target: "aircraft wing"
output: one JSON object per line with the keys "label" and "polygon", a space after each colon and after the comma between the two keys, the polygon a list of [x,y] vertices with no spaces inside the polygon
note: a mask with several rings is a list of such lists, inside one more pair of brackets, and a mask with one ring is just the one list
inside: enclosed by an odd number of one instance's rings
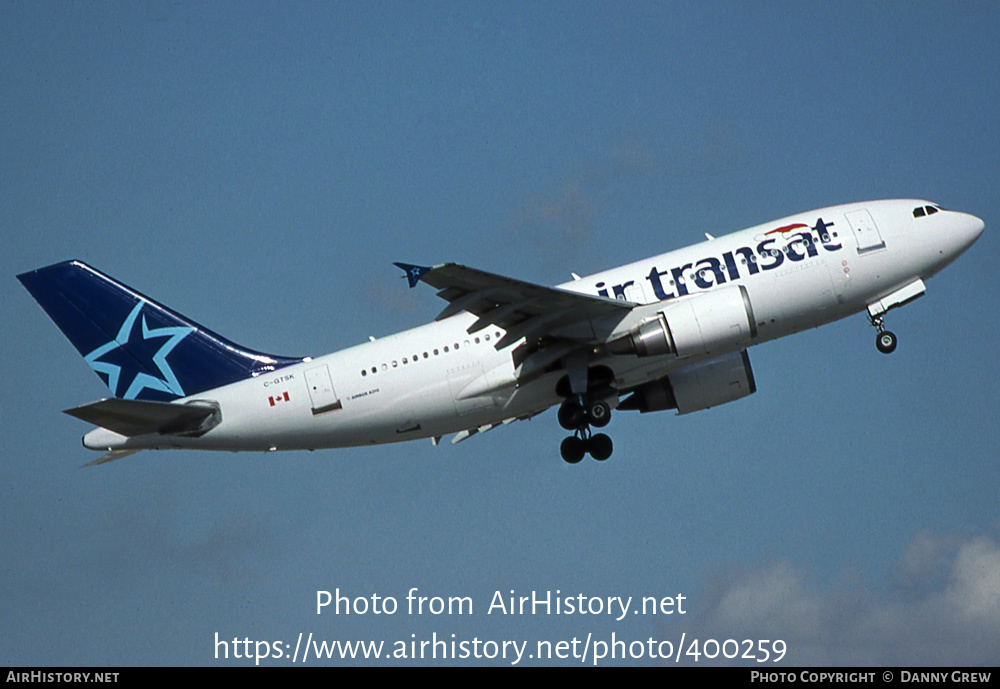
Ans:
{"label": "aircraft wing", "polygon": [[422,281],[438,289],[438,296],[450,303],[435,319],[440,320],[465,311],[479,317],[466,331],[471,334],[491,325],[504,329],[507,333],[494,345],[498,350],[514,343],[523,337],[528,339],[546,337],[584,343],[596,337],[592,322],[604,319],[620,320],[634,307],[634,303],[598,296],[584,294],[522,281],[452,263],[429,267],[394,263],[405,272],[411,288]]}
{"label": "aircraft wing", "polygon": [[64,411],[70,415],[127,437],[152,433],[171,435],[198,436],[221,422],[221,413],[217,404],[202,401],[185,404],[175,404],[163,402],[107,398]]}

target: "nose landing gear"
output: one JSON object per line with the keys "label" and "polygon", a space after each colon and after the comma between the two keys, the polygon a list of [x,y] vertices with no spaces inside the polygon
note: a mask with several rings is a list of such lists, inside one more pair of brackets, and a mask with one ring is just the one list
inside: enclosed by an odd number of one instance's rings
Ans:
{"label": "nose landing gear", "polygon": [[876,338],[876,347],[881,353],[888,354],[895,350],[897,345],[897,338],[895,334],[885,329],[882,317],[869,315],[869,319],[871,323],[878,331]]}
{"label": "nose landing gear", "polygon": [[915,279],[914,281],[875,302],[868,305],[868,315],[871,325],[877,329],[876,346],[879,351],[885,354],[891,353],[896,349],[897,341],[895,334],[885,329],[882,317],[888,310],[902,306],[925,294],[925,287],[922,279]]}

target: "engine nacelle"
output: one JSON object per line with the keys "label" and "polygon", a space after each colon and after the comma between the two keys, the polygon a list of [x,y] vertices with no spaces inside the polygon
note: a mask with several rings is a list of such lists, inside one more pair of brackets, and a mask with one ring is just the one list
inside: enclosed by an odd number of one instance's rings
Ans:
{"label": "engine nacelle", "polygon": [[699,362],[680,369],[663,378],[645,384],[636,389],[633,395],[623,401],[618,408],[622,410],[636,409],[643,413],[677,408],[679,415],[706,409],[745,397],[757,391],[747,351],[743,350]]}
{"label": "engine nacelle", "polygon": [[640,323],[622,341],[629,349],[640,357],[673,354],[679,357],[708,354],[744,348],[758,335],[750,298],[744,285],[716,289],[667,303],[652,317]]}

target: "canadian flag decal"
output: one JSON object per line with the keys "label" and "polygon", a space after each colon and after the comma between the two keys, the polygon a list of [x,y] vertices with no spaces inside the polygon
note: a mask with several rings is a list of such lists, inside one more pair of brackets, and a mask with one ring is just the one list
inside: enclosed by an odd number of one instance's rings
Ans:
{"label": "canadian flag decal", "polygon": [[288,392],[285,392],[278,396],[268,396],[269,406],[273,407],[279,402],[285,402],[290,401]]}

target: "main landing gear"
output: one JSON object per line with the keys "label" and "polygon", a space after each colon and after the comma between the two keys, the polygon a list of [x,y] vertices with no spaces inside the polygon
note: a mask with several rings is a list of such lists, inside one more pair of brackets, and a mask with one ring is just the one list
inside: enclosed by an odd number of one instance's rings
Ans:
{"label": "main landing gear", "polygon": [[585,395],[568,398],[558,409],[558,421],[564,429],[574,431],[574,435],[564,439],[560,447],[561,456],[567,462],[573,464],[580,462],[585,454],[589,453],[595,460],[602,461],[608,459],[613,451],[613,443],[608,435],[602,433],[592,434],[591,427],[601,428],[607,425],[611,418],[611,407],[602,400],[588,400]]}
{"label": "main landing gear", "polygon": [[593,434],[591,428],[604,428],[611,420],[611,407],[605,400],[618,399],[614,387],[614,374],[612,370],[604,366],[587,367],[585,358],[573,357],[566,361],[567,374],[556,384],[556,393],[565,399],[558,409],[558,420],[563,429],[574,432],[572,436],[565,438],[560,447],[561,456],[567,463],[576,464],[588,453],[596,460],[603,461],[609,458],[613,451],[613,444],[610,437],[602,433]]}
{"label": "main landing gear", "polygon": [[871,323],[878,331],[876,338],[876,346],[879,351],[885,354],[889,354],[895,350],[897,345],[897,338],[895,334],[885,329],[882,317],[869,315],[869,319]]}
{"label": "main landing gear", "polygon": [[613,444],[611,439],[608,435],[601,433],[592,435],[589,427],[578,431],[575,435],[565,438],[560,447],[561,456],[567,463],[575,464],[581,461],[588,451],[595,460],[603,461],[609,458],[613,451]]}

